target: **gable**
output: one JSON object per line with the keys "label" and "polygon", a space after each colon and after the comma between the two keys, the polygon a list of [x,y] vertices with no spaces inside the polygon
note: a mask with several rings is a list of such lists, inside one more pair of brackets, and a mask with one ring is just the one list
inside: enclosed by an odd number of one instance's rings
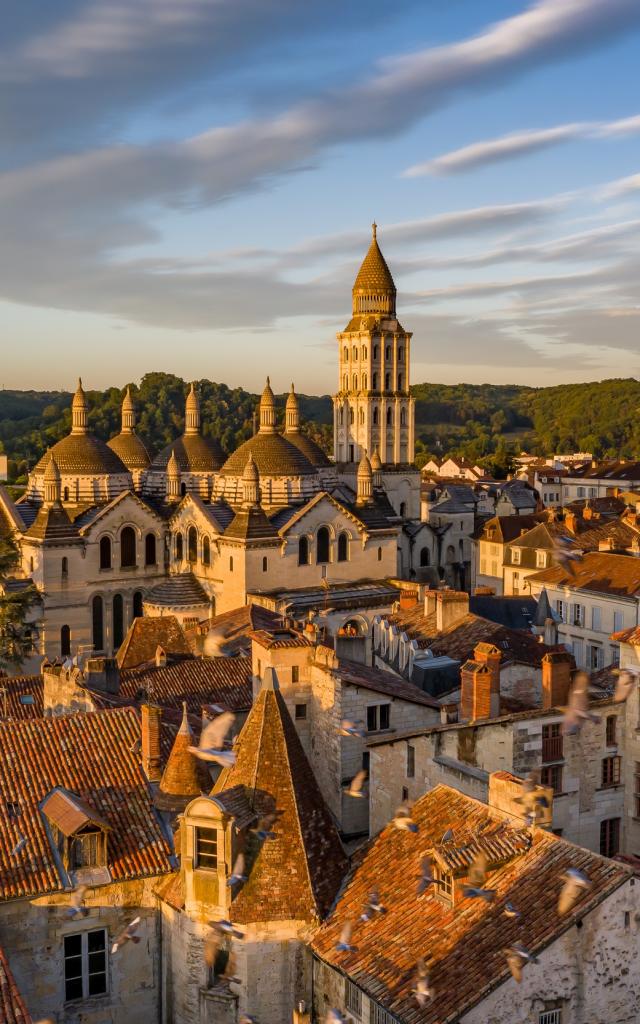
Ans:
{"label": "gable", "polygon": [[330,526],[337,530],[346,529],[352,534],[362,535],[366,532],[363,524],[357,516],[340,503],[337,499],[325,492],[321,492],[312,499],[295,514],[280,530],[280,534],[284,537],[294,528],[297,532],[305,532],[322,525]]}
{"label": "gable", "polygon": [[153,529],[162,524],[162,519],[147,504],[131,491],[124,491],[108,504],[99,508],[93,518],[80,529],[80,534],[89,538],[99,527],[100,531],[119,528],[125,522],[138,526],[143,529]]}
{"label": "gable", "polygon": [[207,509],[200,499],[189,493],[184,497],[171,517],[169,523],[171,529],[181,530],[185,531],[190,525],[195,525],[199,532],[206,533],[210,535],[222,535],[225,527],[217,521],[214,513],[211,509]]}

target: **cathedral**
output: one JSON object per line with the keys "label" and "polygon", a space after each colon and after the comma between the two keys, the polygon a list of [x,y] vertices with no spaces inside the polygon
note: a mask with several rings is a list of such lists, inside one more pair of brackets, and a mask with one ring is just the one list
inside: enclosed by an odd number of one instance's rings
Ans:
{"label": "cathedral", "polygon": [[15,502],[0,490],[0,512],[19,543],[22,581],[32,580],[40,596],[32,622],[33,668],[42,659],[92,652],[114,655],[135,616],[172,614],[188,626],[287,587],[298,590],[359,581],[378,581],[416,573],[407,539],[420,529],[420,476],[414,465],[414,402],[409,392],[411,335],[397,320],[395,284],[378,243],[374,223],[371,243],[352,288],[352,318],[338,337],[338,390],[334,397],[334,452],[332,461],[304,431],[293,384],[287,399],[284,425],[280,427],[269,377],[260,400],[259,425],[254,435],[226,457],[218,443],[203,435],[198,395],[193,384],[186,398],[184,432],[154,458],[135,431],[135,408],[128,389],[123,399],[121,432],[106,443],[89,433],[87,398],[80,380],[72,402],[72,432],[45,452],[30,474],[26,494]]}

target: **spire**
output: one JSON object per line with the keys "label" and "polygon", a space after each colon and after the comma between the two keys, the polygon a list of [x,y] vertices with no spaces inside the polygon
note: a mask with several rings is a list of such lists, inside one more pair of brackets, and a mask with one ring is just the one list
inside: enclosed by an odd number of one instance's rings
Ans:
{"label": "spire", "polygon": [[373,489],[373,480],[372,467],[365,450],[358,468],[357,475],[357,504],[363,504],[371,500]]}
{"label": "spire", "polygon": [[177,813],[183,811],[190,800],[202,793],[197,761],[188,748],[193,745],[193,735],[188,721],[187,704],[183,701],[183,715],[181,725],[177,733],[162,776],[155,802],[159,808]]}
{"label": "spire", "polygon": [[372,241],[357,276],[352,290],[353,302],[353,316],[371,313],[395,318],[396,288],[391,274],[377,241],[377,225],[374,221],[372,225]]}
{"label": "spire", "polygon": [[243,506],[250,507],[258,505],[260,500],[259,471],[251,452],[243,473]]}
{"label": "spire", "polygon": [[292,382],[290,392],[287,398],[286,404],[285,421],[285,433],[297,432],[300,428],[300,417],[298,400],[294,390],[294,385]]}
{"label": "spire", "polygon": [[267,376],[266,384],[261,397],[260,406],[260,424],[259,433],[274,433],[276,425],[276,417],[275,400],[273,392],[270,385],[270,380]]}
{"label": "spire", "polygon": [[77,388],[72,401],[72,434],[86,434],[88,431],[88,412],[86,396],[82,386],[82,381],[79,377]]}
{"label": "spire", "polygon": [[185,407],[185,434],[198,434],[200,431],[200,409],[198,397],[195,390],[195,382],[192,382],[187,397]]}
{"label": "spire", "polygon": [[127,386],[126,392],[122,403],[121,414],[122,418],[121,423],[121,427],[122,433],[130,434],[134,432],[135,424],[135,415],[133,401],[131,397],[130,386]]}
{"label": "spire", "polygon": [[379,453],[378,446],[376,445],[371,461],[371,466],[373,477],[372,482],[374,488],[380,488],[382,485],[382,464]]}
{"label": "spire", "polygon": [[166,496],[169,501],[175,501],[180,499],[181,495],[181,471],[173,448],[167,464],[166,475]]}
{"label": "spire", "polygon": [[61,476],[59,468],[53,454],[51,454],[44,476],[44,504],[48,506],[55,506],[57,507],[61,505]]}

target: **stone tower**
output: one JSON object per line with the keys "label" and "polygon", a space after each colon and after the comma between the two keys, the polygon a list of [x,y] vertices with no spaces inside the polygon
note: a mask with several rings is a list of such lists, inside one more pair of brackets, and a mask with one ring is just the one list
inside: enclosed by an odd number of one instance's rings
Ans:
{"label": "stone tower", "polygon": [[344,331],[337,335],[339,354],[339,389],[334,398],[334,456],[337,464],[359,464],[364,452],[377,452],[385,469],[395,469],[412,465],[414,457],[414,401],[409,394],[411,334],[403,329],[396,317],[396,287],[378,244],[374,222],[372,241],[353,286],[352,318]]}

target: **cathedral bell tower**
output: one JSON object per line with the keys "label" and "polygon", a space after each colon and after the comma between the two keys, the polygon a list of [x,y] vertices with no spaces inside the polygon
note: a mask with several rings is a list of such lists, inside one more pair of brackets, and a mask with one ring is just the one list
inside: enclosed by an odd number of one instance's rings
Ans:
{"label": "cathedral bell tower", "polygon": [[339,389],[334,398],[334,456],[337,464],[359,463],[364,452],[377,452],[384,467],[399,467],[414,463],[414,402],[409,393],[411,333],[405,331],[396,318],[396,287],[377,241],[377,227],[374,222],[372,241],[353,285],[352,317],[345,330],[337,335],[339,350]]}

